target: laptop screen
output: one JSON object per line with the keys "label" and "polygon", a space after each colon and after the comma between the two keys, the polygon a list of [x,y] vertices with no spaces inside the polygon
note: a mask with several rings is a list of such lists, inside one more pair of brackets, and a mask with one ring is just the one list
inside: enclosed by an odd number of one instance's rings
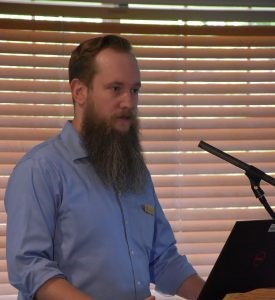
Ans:
{"label": "laptop screen", "polygon": [[254,221],[237,221],[230,234],[206,282],[204,287],[199,296],[198,300],[219,300],[223,299],[225,295],[229,293],[246,292],[258,288],[275,287],[275,220],[256,220]]}

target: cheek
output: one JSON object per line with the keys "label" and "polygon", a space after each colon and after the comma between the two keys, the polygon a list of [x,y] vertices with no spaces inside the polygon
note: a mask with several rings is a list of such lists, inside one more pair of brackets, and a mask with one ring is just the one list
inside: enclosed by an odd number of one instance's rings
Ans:
{"label": "cheek", "polygon": [[117,105],[115,101],[106,95],[96,93],[98,94],[93,94],[93,96],[89,98],[89,104],[87,108],[89,111],[93,111],[93,112],[97,117],[101,119],[108,120],[115,114],[117,107]]}
{"label": "cheek", "polygon": [[103,116],[107,117],[107,118],[111,116],[115,112],[116,108],[115,103],[112,103],[112,101],[105,101],[108,99],[105,99],[98,103],[97,102],[98,106],[98,112]]}

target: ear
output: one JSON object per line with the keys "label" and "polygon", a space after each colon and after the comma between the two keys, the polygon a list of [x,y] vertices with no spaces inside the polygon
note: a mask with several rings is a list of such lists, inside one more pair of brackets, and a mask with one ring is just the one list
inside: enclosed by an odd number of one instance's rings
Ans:
{"label": "ear", "polygon": [[87,96],[87,92],[88,88],[87,87],[80,79],[76,78],[74,78],[71,82],[70,84],[72,97],[75,103],[76,104],[80,104],[78,105],[83,106],[83,104],[85,104]]}

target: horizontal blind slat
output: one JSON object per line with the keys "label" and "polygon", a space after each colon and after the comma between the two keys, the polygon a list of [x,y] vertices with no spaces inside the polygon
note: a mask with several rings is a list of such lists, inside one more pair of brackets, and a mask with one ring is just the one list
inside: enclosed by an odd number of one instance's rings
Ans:
{"label": "horizontal blind slat", "polygon": [[[263,128],[260,130],[256,130],[253,128],[238,128],[238,130],[234,130],[226,128],[212,130],[199,128],[197,129],[169,129],[163,128],[161,129],[141,129],[141,136],[144,141],[153,141],[151,142],[160,141],[182,141],[182,143],[189,141],[196,141],[198,144],[200,140],[210,140],[214,141],[219,140],[229,141],[233,139],[234,141],[242,140],[240,141],[258,139],[259,141],[272,140],[275,138],[275,128]],[[18,140],[41,141],[52,137],[60,132],[61,127],[57,128],[37,128],[30,132],[29,128],[16,128],[0,127],[0,138],[4,140]]]}
{"label": "horizontal blind slat", "polygon": [[[234,82],[244,81],[259,82],[268,82],[275,81],[275,73],[272,71],[263,71],[259,72],[253,71],[248,72],[246,71],[233,72],[221,71],[209,71],[207,72],[183,70],[181,72],[177,71],[166,71],[158,70],[152,71],[148,70],[146,71],[141,71],[141,77],[143,82],[150,81],[169,81],[173,82],[177,81],[200,82],[219,82],[232,81],[232,77],[234,80]],[[66,80],[68,76],[67,73],[68,73],[67,69],[56,68],[44,69],[46,68],[29,67],[11,68],[7,66],[7,67],[0,68],[0,78],[27,79]]]}
{"label": "horizontal blind slat", "polygon": [[[202,106],[221,105],[274,105],[274,95],[267,95],[263,94],[259,95],[245,95],[247,94],[239,95],[227,95],[221,94],[209,95],[205,94],[191,95],[187,95],[181,94],[177,95],[173,94],[146,94],[140,93],[139,105],[198,105]],[[31,104],[63,104],[70,105],[73,103],[69,92],[54,93],[32,92],[21,91],[17,93],[15,93],[0,91],[0,103],[13,103],[18,104],[22,103]]]}
{"label": "horizontal blind slat", "polygon": [[[197,185],[193,185],[184,187],[179,187],[174,184],[173,187],[158,185],[158,181],[154,181],[157,194],[159,198],[174,198],[172,197],[179,198],[184,197],[200,198],[205,197],[207,202],[208,197],[212,198],[215,197],[249,197],[249,196],[253,197],[253,195],[249,185],[243,186],[235,186],[233,185],[228,188],[225,186],[220,186],[213,183],[211,186],[201,185],[202,186]],[[265,187],[265,191],[268,195],[272,195],[272,192],[269,187]],[[225,218],[226,209],[222,215]],[[207,183],[206,179],[203,183]],[[200,182],[198,179],[198,183]],[[256,201],[255,204],[256,206]]]}
{"label": "horizontal blind slat", "polygon": [[9,297],[9,295],[17,295],[17,290],[9,284],[7,283],[3,283],[1,284],[0,285],[0,295],[3,295],[4,296],[3,300],[15,300],[18,298],[14,297]]}
{"label": "horizontal blind slat", "polygon": [[[151,155],[152,152],[161,152],[160,154],[167,155],[165,154],[170,153],[169,158],[172,154],[171,160],[175,159],[174,158],[175,152],[181,152],[196,151],[200,150],[198,147],[198,141],[191,141],[185,140],[184,142],[179,140],[172,141],[165,141],[165,143],[162,141],[141,141],[142,146],[144,151],[146,155]],[[229,151],[247,151],[252,150],[257,151],[269,151],[275,149],[275,139],[265,140],[254,140],[250,139],[244,140],[233,140],[227,141],[220,139],[222,140],[210,141],[207,142],[214,145],[218,148]],[[0,152],[19,152],[23,153],[28,151],[36,145],[42,142],[42,140],[25,140],[22,141],[18,140],[0,140]],[[265,159],[266,155],[270,155],[265,152],[265,155],[257,154],[261,156],[261,159]],[[206,159],[213,160],[212,156],[210,156]],[[155,154],[154,158],[151,159],[157,159],[157,154]],[[246,159],[246,155],[241,159]]]}
{"label": "horizontal blind slat", "polygon": [[[206,53],[204,47],[198,48],[189,48],[184,46],[159,48],[151,48],[150,44],[143,47],[133,45],[133,51],[137,57],[149,57],[160,58],[164,57],[171,58],[238,58],[275,58],[274,47],[272,48],[240,48],[231,49],[223,48],[218,49],[208,48]],[[69,55],[75,47],[75,45],[41,43],[18,43],[20,42],[12,43],[13,42],[8,43],[5,41],[0,43],[2,53],[21,54],[29,54],[62,55]]]}
{"label": "horizontal blind slat", "polygon": [[[248,139],[244,140],[243,139],[235,140],[232,136],[232,140],[226,141],[221,137],[221,140],[209,141],[207,142],[211,144],[215,143],[215,147],[218,148],[224,147],[224,149],[231,150],[261,150],[261,151],[265,150],[270,151],[275,149],[275,142],[273,139],[259,140]],[[180,152],[187,151],[198,151],[198,141],[191,141],[187,140],[183,141],[176,140],[172,141],[168,141],[166,140],[164,144],[163,141],[142,141],[142,146],[145,152],[159,152],[163,153],[170,152],[174,153],[180,151]],[[0,141],[0,149],[4,149],[6,148],[1,148],[2,146]],[[15,150],[18,148],[14,148]]]}
{"label": "horizontal blind slat", "polygon": [[[201,172],[205,174],[205,170],[209,170],[209,173],[211,173],[211,164],[213,167],[217,164],[217,167],[224,165],[220,163],[225,161],[207,152],[184,153],[179,153],[172,151],[171,152],[161,153],[151,153],[153,152],[146,153],[145,151],[144,156],[147,163],[153,166],[156,165],[166,165],[170,164],[171,166],[181,164],[183,164],[183,168],[189,165],[190,167],[196,169],[198,173],[202,166]],[[254,163],[263,163],[260,165],[264,166],[263,162],[264,163],[272,164],[273,161],[275,164],[275,151],[269,152],[248,152],[244,150],[242,153],[236,152],[232,152],[228,153],[225,149],[224,152],[229,154],[240,160],[245,161],[250,164]],[[1,142],[0,144],[0,163],[12,164],[20,158],[25,153],[20,151],[14,152],[8,152],[1,150]],[[188,173],[187,169],[186,171],[182,173]]]}
{"label": "horizontal blind slat", "polygon": [[[254,128],[263,128],[272,129],[274,122],[274,118],[270,117],[260,117],[256,118],[250,117],[233,117],[217,119],[213,118],[192,118],[176,117],[178,118],[166,117],[153,119],[144,117],[140,117],[140,125],[142,129],[173,129],[177,130],[180,128],[181,130],[206,128],[213,129],[217,127],[228,129],[236,129],[251,128],[251,124],[253,124]],[[2,116],[0,119],[0,126],[4,129],[5,127],[38,128],[59,128],[63,127],[66,121],[65,117],[53,117],[49,118],[41,116],[35,117],[31,116],[27,118],[23,116]]]}
{"label": "horizontal blind slat", "polygon": [[43,16],[61,16],[59,15],[70,17],[72,16],[77,17],[96,18],[109,19],[139,19],[141,15],[143,20],[175,20],[216,21],[250,21],[252,20],[260,22],[272,22],[274,19],[274,15],[272,11],[267,10],[238,10],[234,11],[230,10],[198,10],[190,8],[189,9],[165,10],[155,8],[153,15],[151,9],[140,8],[132,9],[128,9],[124,7],[117,7],[112,9],[104,7],[91,7],[73,6],[53,5],[30,3],[27,4],[23,3],[0,3],[0,11],[5,14],[32,15],[40,15],[43,8]]}
{"label": "horizontal blind slat", "polygon": [[[274,36],[275,28],[272,26],[265,25],[255,26],[248,25],[244,26],[191,26],[185,25],[179,26],[178,24],[169,26],[165,25],[152,26],[151,24],[129,24],[113,22],[112,25],[112,33],[120,34],[120,32],[134,34],[162,34],[182,35],[213,36],[217,35],[224,36],[232,36],[232,35],[249,37],[250,36],[257,36],[262,38],[266,36]],[[13,29],[17,30],[21,29],[26,30],[60,31],[66,33],[66,31],[79,33],[88,32],[94,32],[110,33],[110,22],[100,23],[71,22],[55,21],[33,20],[31,23],[29,20],[7,19],[0,19],[0,27],[4,29]],[[242,38],[238,41],[241,42]]]}
{"label": "horizontal blind slat", "polygon": [[[241,70],[274,70],[275,66],[275,60],[271,59],[263,60],[230,59],[226,60],[207,59],[203,60],[193,59],[154,59],[137,57],[141,70],[208,70],[234,70],[232,71]],[[0,64],[4,66],[18,66],[41,67],[51,67],[66,68],[68,64],[68,57],[58,56],[50,56],[48,57],[40,55],[33,56],[29,55],[20,56],[0,53]]]}
{"label": "horizontal blind slat", "polygon": [[[148,161],[147,166],[149,170],[152,175],[167,175],[192,174],[227,174],[225,173],[233,174],[240,174],[240,169],[230,164],[209,164],[201,165],[179,163],[167,164],[169,163],[163,164],[160,163],[156,164],[151,164]],[[256,165],[258,168],[270,173],[274,171],[275,167],[275,163],[268,162],[264,163],[264,162],[259,163],[259,161]],[[9,175],[14,167],[6,162],[6,164],[3,164],[1,170],[1,175]],[[12,163],[18,162],[18,158],[14,159]],[[22,155],[18,156],[21,157]]]}
{"label": "horizontal blind slat", "polygon": [[[158,106],[150,106],[150,107],[139,105],[138,111],[139,117],[186,117],[190,118],[195,117],[235,117],[257,117],[260,115],[263,117],[275,117],[275,107],[266,106],[266,107],[241,106],[231,107],[210,107],[195,107],[189,107],[176,105]],[[43,116],[47,117],[58,116],[65,116],[68,118],[73,116],[73,105],[64,105],[60,106],[54,105],[36,105],[16,104],[18,105],[10,104],[0,104],[0,115],[5,116]]]}
{"label": "horizontal blind slat", "polygon": [[[249,93],[275,93],[275,83],[272,82],[263,84],[261,83],[233,83],[235,84],[222,83],[218,84],[214,83],[205,84],[193,83],[191,84],[179,82],[177,83],[173,82],[169,83],[165,83],[161,82],[157,83],[153,83],[143,82],[141,92],[144,93],[172,93],[176,94],[179,93],[192,94],[196,93],[201,94],[205,93],[208,94],[218,94],[222,93],[226,94]],[[69,84],[63,81],[31,80],[15,80],[1,79],[0,77],[0,89],[8,91],[32,91],[55,92],[69,92]]]}

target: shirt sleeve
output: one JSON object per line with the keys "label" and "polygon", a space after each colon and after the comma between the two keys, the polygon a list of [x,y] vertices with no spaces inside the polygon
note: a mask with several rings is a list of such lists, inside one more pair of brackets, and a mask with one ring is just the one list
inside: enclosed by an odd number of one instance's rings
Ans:
{"label": "shirt sleeve", "polygon": [[35,160],[26,159],[17,165],[12,174],[9,180],[5,196],[5,206],[7,214],[7,259],[9,278],[12,285],[16,287],[25,298],[23,299],[33,299],[35,292],[44,282],[53,277],[64,277],[63,273],[59,270],[57,264],[54,260],[54,250],[53,243],[56,217],[60,198],[60,181],[56,170],[45,159]]}
{"label": "shirt sleeve", "polygon": [[151,252],[150,265],[150,272],[151,282],[156,285],[156,290],[169,295],[175,295],[182,282],[191,275],[196,274],[196,272],[192,266],[188,261],[185,255],[180,255],[177,250],[176,243],[172,229],[164,214],[155,194],[156,203],[155,214],[155,231],[153,248]]}

